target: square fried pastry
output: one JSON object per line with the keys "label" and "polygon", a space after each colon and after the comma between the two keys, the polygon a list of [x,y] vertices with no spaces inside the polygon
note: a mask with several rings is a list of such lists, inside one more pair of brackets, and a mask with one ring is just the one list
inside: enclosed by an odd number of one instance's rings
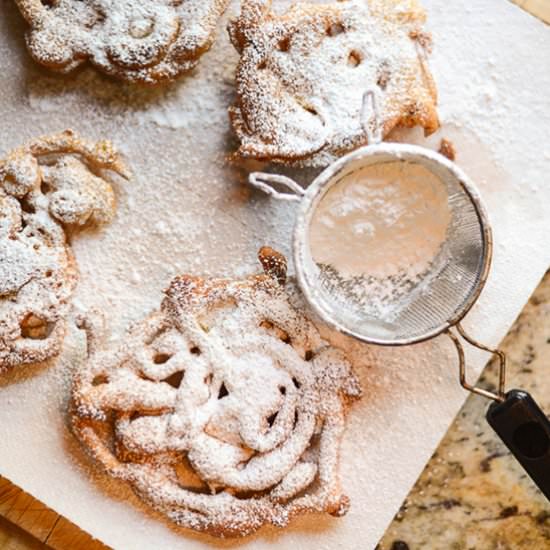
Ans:
{"label": "square fried pastry", "polygon": [[286,262],[284,256],[266,247],[259,252],[265,273],[238,280],[208,279],[186,275],[175,278],[167,290],[160,309],[132,327],[124,338],[112,347],[103,347],[100,324],[92,317],[81,319],[81,327],[87,331],[89,358],[75,376],[70,414],[73,431],[90,455],[113,477],[126,481],[140,498],[175,524],[221,537],[244,536],[267,524],[283,527],[296,515],[322,511],[339,517],[347,511],[350,501],[341,491],[339,475],[339,450],[349,402],[360,395],[360,385],[343,353],[322,340],[313,323],[291,305],[285,288]]}
{"label": "square fried pastry", "polygon": [[270,161],[322,166],[328,164],[337,157],[369,142],[364,118],[366,93],[375,94],[379,130],[384,137],[396,126],[422,126],[427,134],[436,130],[439,124],[436,109],[436,88],[426,62],[426,56],[430,49],[430,36],[423,31],[425,13],[416,0],[343,0],[329,4],[297,3],[281,14],[273,10],[271,0],[243,0],[240,16],[230,23],[229,31],[232,42],[241,56],[237,71],[237,102],[229,109],[232,124],[240,142],[238,156]]}
{"label": "square fried pastry", "polygon": [[173,79],[196,66],[200,58],[212,45],[216,26],[229,0],[88,0],[15,0],[30,27],[27,36],[27,47],[32,57],[38,62],[53,70],[69,72],[87,60],[104,72],[127,81],[151,84]]}

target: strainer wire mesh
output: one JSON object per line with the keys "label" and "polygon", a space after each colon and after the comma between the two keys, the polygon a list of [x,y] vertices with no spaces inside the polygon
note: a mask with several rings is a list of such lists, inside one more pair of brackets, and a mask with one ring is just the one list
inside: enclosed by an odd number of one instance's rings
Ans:
{"label": "strainer wire mesh", "polygon": [[[398,300],[392,296],[387,297],[387,305],[395,311],[388,320],[368,313],[376,309],[374,302],[381,297],[360,292],[355,281],[341,277],[334,266],[317,265],[315,271],[317,279],[315,284],[317,288],[316,297],[333,319],[338,317],[358,335],[368,341],[384,340],[388,343],[418,341],[426,335],[432,335],[459,320],[468,310],[484,282],[486,268],[490,251],[483,219],[477,203],[454,172],[432,160],[419,157],[418,161],[438,176],[446,187],[450,217],[445,241],[440,251],[424,274],[420,281],[399,280],[394,283],[402,288],[395,295],[402,295],[406,291],[406,298]],[[350,172],[344,171],[335,178],[339,182]],[[368,275],[368,264],[364,271]],[[406,162],[415,162],[412,158]]]}

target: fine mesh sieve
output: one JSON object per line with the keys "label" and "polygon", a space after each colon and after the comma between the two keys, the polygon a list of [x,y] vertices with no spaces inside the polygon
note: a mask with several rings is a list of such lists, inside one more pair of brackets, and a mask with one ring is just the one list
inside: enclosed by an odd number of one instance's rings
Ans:
{"label": "fine mesh sieve", "polygon": [[[474,304],[486,281],[492,257],[492,237],[487,214],[475,186],[460,168],[441,154],[411,144],[381,143],[382,131],[378,105],[381,90],[374,88],[365,91],[360,117],[370,145],[344,156],[324,170],[306,190],[289,178],[272,174],[252,173],[249,180],[252,184],[281,199],[301,201],[294,236],[294,256],[297,275],[306,299],[324,320],[339,330],[369,343],[388,345],[412,344],[436,336],[459,322]],[[272,184],[286,185],[294,194],[280,193]],[[350,266],[350,257],[356,265]]]}
{"label": "fine mesh sieve", "polygon": [[[303,195],[295,229],[294,253],[298,278],[306,297],[322,318],[340,330],[367,342],[386,345],[410,344],[435,336],[460,320],[469,310],[477,298],[486,280],[491,260],[492,240],[486,212],[472,183],[458,167],[437,153],[416,146],[396,144],[382,144],[358,150],[337,162],[320,175]],[[405,273],[389,274],[384,277],[369,276],[369,258],[371,251],[356,251],[364,262],[364,276],[343,277],[337,266],[320,265],[313,257],[311,245],[311,228],[316,211],[335,187],[371,165],[403,164],[405,173],[417,164],[435,175],[445,197],[450,218],[439,250],[414,277]],[[392,196],[379,206],[380,210],[390,206]],[[334,227],[334,238],[339,240],[339,226]],[[428,209],[420,214],[427,216],[437,215]],[[422,243],[405,243],[404,248],[417,246]],[[369,180],[359,182],[363,186],[369,186]],[[402,233],[401,238],[406,241],[409,235]]]}

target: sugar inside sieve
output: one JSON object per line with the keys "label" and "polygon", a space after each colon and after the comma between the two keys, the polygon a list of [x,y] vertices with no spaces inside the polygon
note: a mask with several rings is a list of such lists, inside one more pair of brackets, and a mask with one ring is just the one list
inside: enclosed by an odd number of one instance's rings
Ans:
{"label": "sugar inside sieve", "polygon": [[361,149],[340,160],[319,176],[303,196],[295,231],[294,250],[297,274],[306,297],[322,318],[340,330],[369,343],[388,345],[412,344],[440,334],[461,319],[474,304],[486,280],[491,261],[492,239],[486,211],[472,183],[458,167],[439,154],[412,145],[382,144]]}
{"label": "sugar inside sieve", "polygon": [[[451,339],[458,352],[460,384],[466,389],[495,401],[487,413],[487,420],[546,496],[550,500],[550,422],[529,394],[520,390],[505,391],[506,358],[503,352],[486,347],[467,334],[459,323],[477,301],[487,279],[491,263],[493,242],[488,215],[475,185],[457,165],[438,153],[415,145],[380,142],[380,133],[375,125],[369,133],[369,145],[343,157],[327,168],[305,189],[288,177],[275,174],[253,173],[249,179],[251,184],[276,198],[300,203],[294,233],[293,252],[297,277],[305,298],[321,319],[338,330],[367,343],[381,345],[406,345],[418,343],[445,333]],[[467,383],[463,342],[493,354],[499,364],[499,383],[496,392]]]}

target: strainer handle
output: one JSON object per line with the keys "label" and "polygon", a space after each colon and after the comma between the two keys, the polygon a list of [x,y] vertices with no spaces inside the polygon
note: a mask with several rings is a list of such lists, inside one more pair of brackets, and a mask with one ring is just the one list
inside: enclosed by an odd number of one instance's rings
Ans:
{"label": "strainer handle", "polygon": [[[248,182],[253,186],[267,194],[279,200],[294,201],[300,201],[305,192],[303,188],[296,182],[290,178],[279,174],[275,174],[260,172],[253,172],[249,174]],[[278,185],[289,189],[293,193],[285,193],[278,190],[274,185]]]}
{"label": "strainer handle", "polygon": [[378,102],[378,92],[377,88],[370,88],[365,91],[362,100],[360,115],[361,126],[367,135],[368,144],[371,145],[381,143],[383,136],[383,131],[381,117]]}
{"label": "strainer handle", "polygon": [[459,322],[455,326],[458,333],[467,343],[479,349],[490,353],[496,357],[499,365],[499,380],[497,393],[488,390],[468,383],[466,379],[466,365],[464,349],[459,337],[449,329],[446,333],[452,340],[457,350],[459,361],[459,378],[461,386],[468,391],[499,402],[504,401],[505,397],[506,363],[506,354],[500,350],[487,347],[474,339],[466,333]]}
{"label": "strainer handle", "polygon": [[550,421],[529,393],[518,389],[514,389],[505,394],[505,400],[501,402],[494,402],[489,408],[485,418],[497,434],[545,496],[550,502]]}
{"label": "strainer handle", "polygon": [[449,329],[446,333],[454,343],[459,357],[460,384],[469,391],[487,398],[495,400],[486,413],[486,420],[549,501],[550,499],[550,421],[529,393],[516,389],[505,392],[506,355],[501,350],[491,349],[476,341],[465,332],[462,326],[458,322],[456,329],[460,336],[467,342],[477,348],[493,354],[498,359],[499,371],[498,394],[470,384],[466,381],[466,369],[464,349],[457,335]]}

